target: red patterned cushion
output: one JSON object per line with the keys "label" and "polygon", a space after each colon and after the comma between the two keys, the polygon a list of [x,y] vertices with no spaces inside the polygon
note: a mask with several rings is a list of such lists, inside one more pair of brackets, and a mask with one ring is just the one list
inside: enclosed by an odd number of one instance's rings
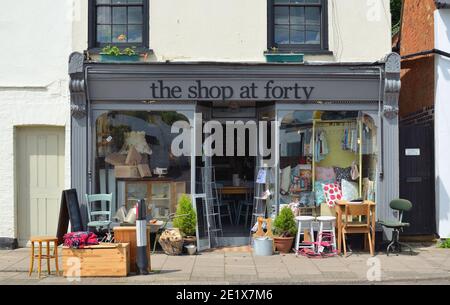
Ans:
{"label": "red patterned cushion", "polygon": [[326,197],[326,201],[329,206],[330,207],[334,207],[337,201],[342,200],[342,193],[341,189],[339,185],[334,183],[332,184],[325,184],[323,187],[324,192]]}

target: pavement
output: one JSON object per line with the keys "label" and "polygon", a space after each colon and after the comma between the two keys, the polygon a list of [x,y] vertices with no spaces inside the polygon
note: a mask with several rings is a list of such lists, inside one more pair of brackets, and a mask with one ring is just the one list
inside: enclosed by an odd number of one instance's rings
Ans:
{"label": "pavement", "polygon": [[[282,255],[275,255],[268,257],[259,257],[247,252],[221,252],[203,253],[193,256],[168,256],[164,254],[156,254],[151,256],[152,268],[154,272],[145,276],[130,275],[124,278],[83,278],[78,281],[71,281],[61,276],[43,274],[39,280],[36,272],[28,276],[29,256],[29,249],[5,250],[0,251],[0,285],[73,284],[106,284],[110,285],[141,284],[211,284],[215,285],[238,284],[295,284],[299,285],[318,284],[450,284],[450,249],[441,249],[434,246],[418,246],[414,247],[415,255],[404,254],[397,256],[387,256],[383,253],[378,253],[374,258],[365,253],[354,253],[346,257],[341,256],[321,259],[312,259],[292,254]],[[48,269],[43,261],[43,270]]]}

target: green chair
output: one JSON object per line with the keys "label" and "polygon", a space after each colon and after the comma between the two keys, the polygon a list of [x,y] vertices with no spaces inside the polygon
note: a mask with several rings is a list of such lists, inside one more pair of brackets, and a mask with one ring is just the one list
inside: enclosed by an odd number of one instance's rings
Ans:
{"label": "green chair", "polygon": [[[109,235],[111,235],[112,213],[111,209],[112,207],[112,194],[98,194],[90,195],[86,194],[86,199],[88,214],[88,221],[87,228],[95,228],[98,232],[102,229],[107,229]],[[99,211],[96,207],[95,208],[96,203],[100,203],[102,207]]]}
{"label": "green chair", "polygon": [[384,221],[380,221],[381,225],[387,228],[393,229],[392,239],[387,247],[387,255],[389,256],[390,250],[393,253],[397,253],[397,256],[402,250],[402,246],[408,248],[412,256],[413,252],[412,248],[407,244],[400,242],[399,239],[400,232],[405,228],[411,225],[402,221],[404,212],[409,212],[412,208],[412,204],[410,201],[403,199],[395,199],[390,202],[390,208],[398,212],[398,219],[394,220]]}

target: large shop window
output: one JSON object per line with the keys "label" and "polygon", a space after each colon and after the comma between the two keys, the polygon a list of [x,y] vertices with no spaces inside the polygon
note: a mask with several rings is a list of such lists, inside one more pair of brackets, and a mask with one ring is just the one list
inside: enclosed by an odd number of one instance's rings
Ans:
{"label": "large shop window", "polygon": [[101,47],[112,44],[122,46],[148,47],[149,25],[149,11],[148,0],[94,0],[90,2],[90,20],[89,43],[91,48]]}
{"label": "large shop window", "polygon": [[268,24],[269,42],[269,49],[274,47],[282,51],[317,51],[321,50],[328,51],[328,31],[327,27],[328,21],[327,5],[327,0],[269,0],[269,20]]}
{"label": "large shop window", "polygon": [[375,200],[377,169],[377,128],[372,118],[368,115],[360,112],[304,111],[292,111],[282,118],[280,133],[280,199],[281,205],[290,206],[297,215],[333,215],[335,202],[340,199],[350,201]]}
{"label": "large shop window", "polygon": [[122,212],[127,215],[139,199],[145,199],[148,206],[148,219],[163,219],[176,211],[178,200],[181,194],[190,193],[190,182],[191,164],[189,156],[175,157],[171,150],[172,141],[178,134],[171,133],[171,125],[177,121],[189,121],[186,117],[180,113],[168,111],[149,112],[145,111],[109,111],[99,116],[96,121],[96,150],[94,184],[94,192],[101,193],[113,193],[114,197],[113,212]]}

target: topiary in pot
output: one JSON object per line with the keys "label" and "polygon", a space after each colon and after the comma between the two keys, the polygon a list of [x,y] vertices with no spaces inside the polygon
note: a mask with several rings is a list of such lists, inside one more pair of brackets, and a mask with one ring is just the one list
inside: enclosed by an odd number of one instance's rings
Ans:
{"label": "topiary in pot", "polygon": [[290,208],[283,208],[275,219],[274,224],[274,232],[278,236],[274,237],[274,242],[277,250],[282,253],[288,253],[291,251],[294,238],[297,232],[297,227],[294,214]]}
{"label": "topiary in pot", "polygon": [[193,208],[190,196],[183,194],[180,198],[178,202],[178,206],[176,212],[176,217],[173,222],[174,227],[179,228],[186,240],[191,240],[195,241],[196,229],[196,225],[197,219],[196,214]]}

